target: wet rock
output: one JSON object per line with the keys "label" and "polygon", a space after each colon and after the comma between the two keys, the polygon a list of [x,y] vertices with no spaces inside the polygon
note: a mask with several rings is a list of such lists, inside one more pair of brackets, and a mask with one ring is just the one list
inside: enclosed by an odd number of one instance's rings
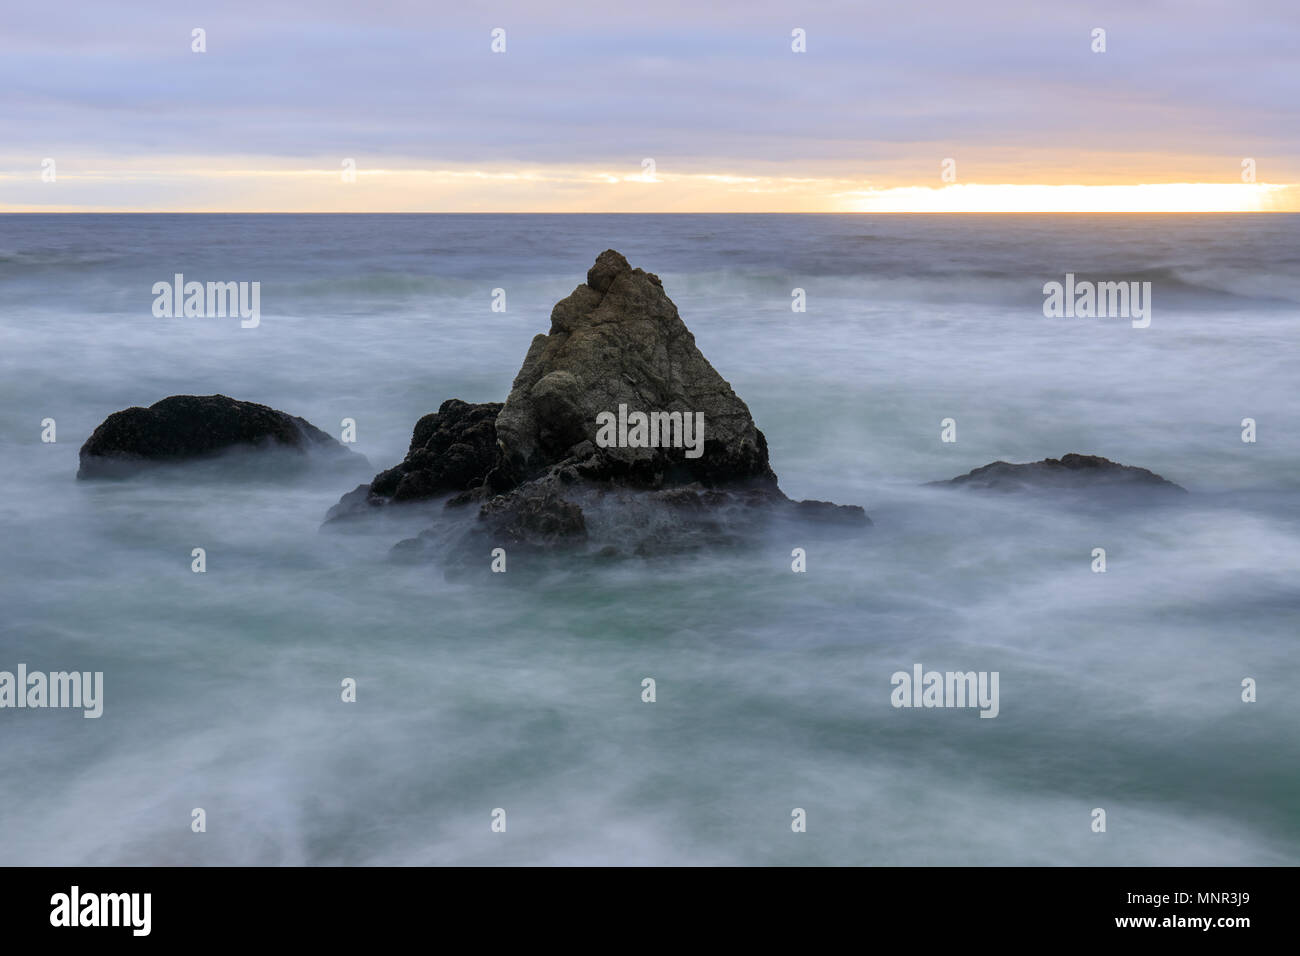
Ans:
{"label": "wet rock", "polygon": [[1013,492],[1029,490],[1050,491],[1083,491],[1100,489],[1167,492],[1186,495],[1186,489],[1144,468],[1124,465],[1099,456],[1071,454],[1056,459],[1050,458],[1035,462],[1018,464],[996,461],[950,480],[929,483],[934,486],[946,486],[998,492]]}
{"label": "wet rock", "polygon": [[529,552],[579,548],[592,555],[659,554],[749,540],[776,519],[858,529],[871,523],[861,507],[790,501],[780,489],[768,459],[767,443],[745,404],[702,354],[656,275],[631,267],[620,253],[606,249],[587,273],[587,280],[553,308],[549,333],[535,336],[504,405],[450,401],[417,424],[406,461],[346,495],[329,514],[329,520],[365,513],[382,504],[448,495],[446,508],[465,518],[477,506],[471,527],[454,543],[448,537],[457,520],[450,515],[397,549],[401,557],[435,553],[476,568],[494,545]]}
{"label": "wet rock", "polygon": [[[777,479],[769,464],[766,439],[755,425],[748,407],[702,354],[656,275],[631,267],[619,253],[608,249],[597,258],[585,283],[553,308],[549,334],[535,336],[496,424],[506,484],[525,482],[556,466],[572,465],[584,479],[653,488],[697,482],[712,486],[744,482],[775,487]],[[601,448],[599,417],[614,416],[617,434],[632,436],[627,443]],[[636,447],[636,415],[659,416],[646,423],[648,447]],[[688,439],[700,439],[700,420],[704,431],[696,449],[685,448]]]}
{"label": "wet rock", "polygon": [[472,404],[454,398],[443,402],[438,411],[422,417],[415,425],[406,458],[396,466],[378,474],[368,485],[362,485],[345,495],[326,515],[327,522],[363,514],[388,503],[413,502],[483,487],[498,455],[495,420],[502,407],[501,403]]}
{"label": "wet rock", "polygon": [[288,449],[305,454],[314,453],[341,463],[363,465],[366,460],[305,420],[260,404],[238,400],[222,395],[197,396],[179,395],[164,399],[147,408],[133,407],[112,414],[97,427],[80,449],[78,478],[126,477],[150,466],[209,458],[234,450]]}
{"label": "wet rock", "polygon": [[861,506],[851,505],[838,505],[830,502],[814,500],[803,500],[792,504],[792,508],[797,517],[810,521],[848,526],[866,526],[872,523]]}
{"label": "wet rock", "polygon": [[537,550],[546,550],[582,544],[587,540],[587,530],[582,507],[562,497],[550,489],[531,484],[523,486],[508,494],[489,499],[481,508],[479,536],[504,546]]}

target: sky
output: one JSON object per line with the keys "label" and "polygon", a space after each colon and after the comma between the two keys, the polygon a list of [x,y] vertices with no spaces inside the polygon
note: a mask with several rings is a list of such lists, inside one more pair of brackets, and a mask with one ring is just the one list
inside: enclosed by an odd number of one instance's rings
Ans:
{"label": "sky", "polygon": [[1300,4],[1295,0],[1195,0],[911,2],[585,2],[425,2],[76,0],[56,6],[5,1],[0,50],[0,211],[407,212],[1300,211]]}

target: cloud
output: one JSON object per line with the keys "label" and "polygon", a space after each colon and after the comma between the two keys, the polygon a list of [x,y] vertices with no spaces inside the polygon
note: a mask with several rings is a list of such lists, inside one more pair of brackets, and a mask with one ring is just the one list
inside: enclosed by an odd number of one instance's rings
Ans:
{"label": "cloud", "polygon": [[[955,156],[966,182],[1234,181],[1242,157],[1256,157],[1261,181],[1300,182],[1299,74],[1292,67],[1297,18],[1289,3],[1097,3],[1083,7],[1025,2],[978,5],[952,1],[879,6],[656,2],[630,5],[559,1],[549,4],[351,3],[105,4],[80,0],[55,15],[36,4],[14,10],[0,43],[0,170],[24,175],[52,155],[68,168],[101,157],[110,165],[195,156],[211,166],[352,157],[367,168],[389,167],[395,158],[427,166],[605,168],[637,173],[645,156],[676,173],[866,179],[880,187],[934,184],[940,158]],[[808,52],[791,52],[790,30],[806,29]],[[190,31],[206,29],[207,53],[190,52]],[[506,29],[507,52],[492,54],[490,30]],[[1107,29],[1107,52],[1090,51],[1093,27]],[[7,202],[45,202],[32,185]]]}

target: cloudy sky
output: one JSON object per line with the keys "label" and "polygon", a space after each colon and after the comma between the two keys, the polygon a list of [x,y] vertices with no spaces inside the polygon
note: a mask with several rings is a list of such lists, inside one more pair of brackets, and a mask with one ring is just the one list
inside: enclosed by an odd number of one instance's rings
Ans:
{"label": "cloudy sky", "polygon": [[[74,0],[61,5],[9,3],[0,40],[0,210],[355,211],[818,211],[1019,208],[1300,209],[1300,4],[1293,0],[1134,0],[1076,3],[1063,0],[840,2],[536,0],[520,3],[185,0]],[[202,29],[207,52],[194,52],[194,30]],[[1255,183],[1242,182],[1245,160],[1253,160]],[[492,50],[495,29],[504,30],[504,53]],[[805,35],[806,52],[793,51],[795,29]],[[1094,52],[1098,28],[1105,30],[1105,52]]]}

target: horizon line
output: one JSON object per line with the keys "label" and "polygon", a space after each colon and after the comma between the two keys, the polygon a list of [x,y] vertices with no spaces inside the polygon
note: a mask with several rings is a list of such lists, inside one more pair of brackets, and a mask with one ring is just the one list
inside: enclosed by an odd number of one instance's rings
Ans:
{"label": "horizon line", "polygon": [[754,216],[773,215],[804,216],[1119,216],[1146,215],[1173,216],[1198,215],[1232,216],[1300,215],[1300,210],[1273,209],[1097,210],[862,210],[818,211],[778,210],[756,211],[657,211],[635,210],[583,211],[566,212],[518,210],[475,211],[409,210],[402,211],[256,210],[163,210],[107,209],[9,210],[0,209],[0,215],[195,215],[218,216],[251,215],[351,216],[441,215],[450,216],[522,215],[545,216],[608,216],[617,215],[640,216]]}

